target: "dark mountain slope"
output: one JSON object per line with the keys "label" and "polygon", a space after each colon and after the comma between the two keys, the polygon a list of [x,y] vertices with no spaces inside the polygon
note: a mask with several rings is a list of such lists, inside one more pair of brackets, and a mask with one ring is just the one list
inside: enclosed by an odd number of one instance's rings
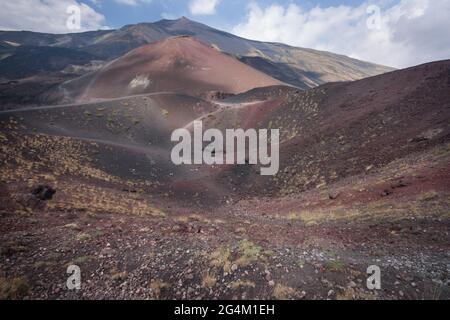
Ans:
{"label": "dark mountain slope", "polygon": [[79,49],[108,60],[118,57],[137,47],[169,37],[180,35],[187,35],[192,36],[225,52],[233,55],[245,57],[257,57],[265,59],[267,63],[262,65],[249,58],[243,59],[253,66],[284,82],[304,88],[308,88],[332,81],[344,81],[355,80],[387,72],[394,69],[361,61],[340,55],[308,49],[297,48],[281,44],[260,42],[244,39],[236,36],[181,17],[177,20],[163,20],[153,23],[144,23],[133,25],[129,25],[117,30],[87,32],[78,34],[54,35],[26,32],[0,32],[0,41],[13,41],[23,45],[34,45],[53,46]]}
{"label": "dark mountain slope", "polygon": [[35,46],[20,46],[11,52],[9,56],[1,60],[0,61],[0,76],[9,79],[19,79],[39,74],[60,71],[71,65],[84,65],[99,58],[91,54],[81,51],[67,48]]}

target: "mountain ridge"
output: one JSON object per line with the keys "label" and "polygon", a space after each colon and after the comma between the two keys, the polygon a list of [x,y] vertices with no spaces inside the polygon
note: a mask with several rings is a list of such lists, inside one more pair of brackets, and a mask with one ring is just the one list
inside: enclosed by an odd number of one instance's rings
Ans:
{"label": "mountain ridge", "polygon": [[[275,63],[282,67],[289,75],[280,74],[280,67],[260,69],[260,70],[277,79],[303,89],[308,89],[327,82],[356,80],[366,77],[391,71],[395,69],[358,60],[338,54],[310,49],[293,47],[285,44],[249,40],[208,26],[185,18],[173,20],[164,20],[127,25],[119,29],[92,31],[80,33],[56,35],[23,31],[0,31],[0,41],[11,41],[26,45],[39,45],[63,47],[80,50],[109,61],[120,56],[133,49],[168,37],[184,35],[192,36],[225,52],[236,56],[245,60],[245,57],[259,57],[270,64]],[[259,65],[253,65],[257,70]]]}

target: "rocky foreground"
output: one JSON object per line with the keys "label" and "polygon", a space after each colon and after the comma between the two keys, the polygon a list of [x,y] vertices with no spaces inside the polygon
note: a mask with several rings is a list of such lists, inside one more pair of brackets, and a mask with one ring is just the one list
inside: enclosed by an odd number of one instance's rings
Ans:
{"label": "rocky foreground", "polygon": [[[414,157],[381,169],[298,195],[275,198],[234,199],[213,208],[185,207],[171,201],[170,196],[148,194],[136,186],[118,181],[102,181],[89,177],[43,171],[27,178],[20,169],[2,171],[0,223],[0,299],[446,299],[450,298],[449,284],[450,198],[445,187],[449,177],[448,164],[450,149],[449,145],[433,150],[428,157]],[[366,270],[371,264],[381,267],[382,290],[368,290],[366,284]],[[77,265],[81,268],[82,290],[67,290],[68,265]],[[412,162],[405,172],[397,172],[408,161]]]}

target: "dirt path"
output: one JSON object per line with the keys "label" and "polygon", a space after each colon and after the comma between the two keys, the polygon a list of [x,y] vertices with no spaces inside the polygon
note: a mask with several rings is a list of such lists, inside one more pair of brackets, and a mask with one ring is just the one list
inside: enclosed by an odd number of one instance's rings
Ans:
{"label": "dirt path", "polygon": [[158,92],[156,93],[150,93],[118,98],[106,99],[100,99],[93,101],[77,103],[65,104],[59,105],[45,106],[33,107],[21,108],[9,110],[0,111],[0,115],[5,114],[14,114],[23,112],[34,111],[44,110],[61,109],[69,107],[88,106],[88,105],[99,104],[121,101],[125,101],[131,98],[148,97],[162,95],[167,95],[178,94],[174,92]]}

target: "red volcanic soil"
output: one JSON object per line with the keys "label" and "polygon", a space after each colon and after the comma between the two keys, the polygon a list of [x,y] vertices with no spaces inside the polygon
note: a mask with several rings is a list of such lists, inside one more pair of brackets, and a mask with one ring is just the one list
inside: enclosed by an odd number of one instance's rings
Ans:
{"label": "red volcanic soil", "polygon": [[[449,255],[450,231],[450,61],[442,61],[348,83],[332,83],[306,91],[284,86],[263,87],[214,102],[184,94],[156,93],[91,103],[0,112],[0,273],[0,299],[383,299],[448,299],[450,295]],[[176,166],[168,159],[173,145],[169,138],[174,128],[188,127],[194,119],[203,119],[204,128],[268,128],[280,130],[280,172],[274,177],[260,176],[258,165],[226,166]],[[66,291],[67,267],[72,263],[82,269],[82,291]],[[177,42],[194,42],[189,47],[206,47],[192,39],[181,38],[158,43],[156,47],[172,46],[168,56],[154,57],[155,61],[172,61],[170,57],[181,55],[175,49]],[[382,271],[382,290],[370,290],[367,286],[367,267],[376,264]],[[46,202],[35,195],[34,189],[47,185],[57,190],[55,196]],[[127,60],[154,46],[148,46],[137,50],[112,64]],[[173,76],[174,65],[169,73],[187,87],[199,84]],[[99,73],[91,89],[96,88],[98,79],[107,80],[105,73]],[[196,74],[185,65],[179,75]],[[123,75],[132,69],[122,66]]]}
{"label": "red volcanic soil", "polygon": [[[258,127],[280,128],[281,139],[280,154],[281,169],[277,177],[265,184],[268,189],[274,188],[277,192],[290,194],[329,185],[343,178],[382,167],[395,160],[415,152],[422,152],[432,147],[449,141],[450,133],[450,94],[449,79],[450,61],[441,61],[349,83],[332,83],[304,92],[298,92],[293,88],[262,88],[271,91],[270,100],[271,108],[266,107],[255,115],[255,105],[247,107],[236,120],[240,126],[246,126],[247,119],[251,117]],[[245,101],[250,101],[252,95],[261,99],[260,89],[255,89],[252,94],[247,93],[226,100],[222,103]],[[255,190],[255,181],[261,178],[251,176],[248,180],[251,186],[248,190]],[[216,115],[218,119],[235,118]],[[239,180],[238,184],[242,190],[243,181]],[[227,108],[226,113],[233,112]]]}
{"label": "red volcanic soil", "polygon": [[241,93],[257,87],[262,87],[280,84],[277,80],[240,62],[236,59],[218,51],[193,38],[187,37],[175,37],[141,47],[132,51],[120,58],[112,62],[99,71],[71,82],[65,86],[71,95],[78,100],[86,100],[100,98],[112,98],[154,92],[175,92],[196,95],[211,91],[219,91],[229,93]]}

